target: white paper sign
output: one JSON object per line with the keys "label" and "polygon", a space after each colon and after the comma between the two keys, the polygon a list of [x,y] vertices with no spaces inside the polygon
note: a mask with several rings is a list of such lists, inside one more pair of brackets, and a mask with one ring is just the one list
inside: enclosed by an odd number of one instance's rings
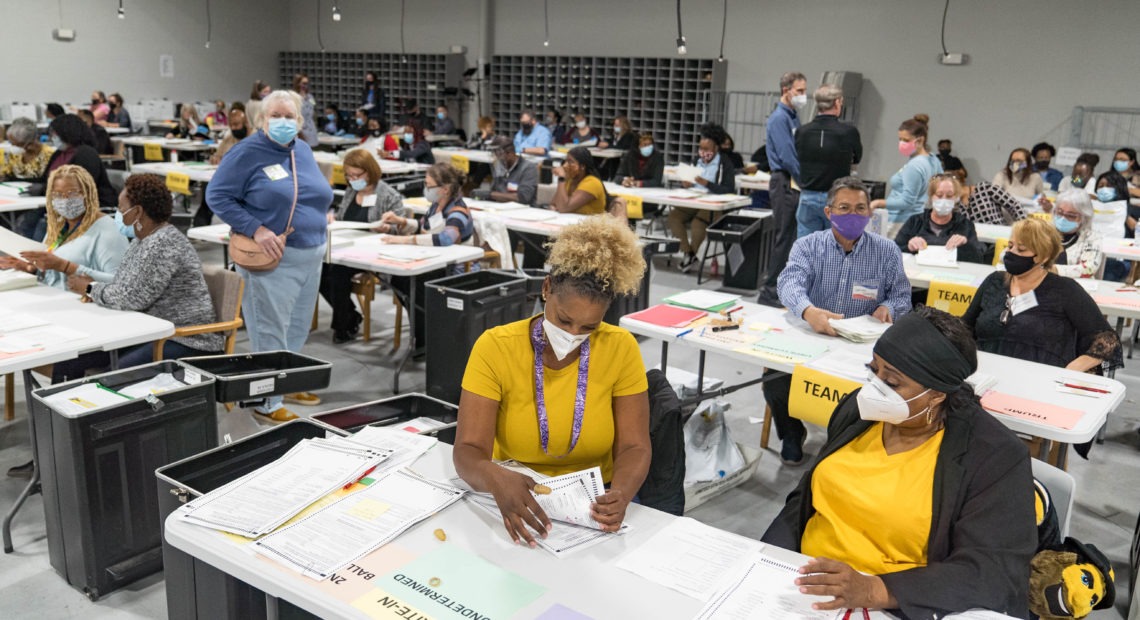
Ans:
{"label": "white paper sign", "polygon": [[1081,153],[1080,149],[1072,147],[1063,147],[1058,149],[1056,155],[1052,160],[1052,164],[1054,167],[1071,166],[1075,164],[1077,159]]}
{"label": "white paper sign", "polygon": [[174,64],[173,55],[167,54],[163,54],[159,56],[160,76],[162,78],[174,78]]}
{"label": "white paper sign", "polygon": [[275,388],[275,378],[270,377],[265,379],[250,382],[250,395],[253,396],[269,393]]}

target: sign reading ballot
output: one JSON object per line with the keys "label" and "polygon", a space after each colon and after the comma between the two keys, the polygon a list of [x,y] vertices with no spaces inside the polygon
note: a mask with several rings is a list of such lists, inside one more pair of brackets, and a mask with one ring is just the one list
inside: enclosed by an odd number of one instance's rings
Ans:
{"label": "sign reading ballot", "polygon": [[793,370],[789,402],[789,415],[809,423],[826,427],[836,406],[841,399],[862,385],[860,382],[838,377],[819,370],[798,364]]}

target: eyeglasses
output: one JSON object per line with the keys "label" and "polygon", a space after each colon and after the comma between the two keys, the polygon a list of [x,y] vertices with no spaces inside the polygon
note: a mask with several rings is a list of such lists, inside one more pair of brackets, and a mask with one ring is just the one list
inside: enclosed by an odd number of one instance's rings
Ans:
{"label": "eyeglasses", "polygon": [[999,316],[999,322],[1003,327],[1007,325],[1012,315],[1012,296],[1007,294],[1004,307]]}
{"label": "eyeglasses", "polygon": [[1061,217],[1071,222],[1079,222],[1081,219],[1081,214],[1074,212],[1064,212],[1055,209],[1053,213],[1057,216]]}
{"label": "eyeglasses", "polygon": [[845,215],[853,213],[860,215],[870,215],[871,211],[872,211],[869,205],[865,203],[860,203],[855,205],[851,205],[846,203],[841,203],[837,205],[830,205],[831,212],[837,215]]}

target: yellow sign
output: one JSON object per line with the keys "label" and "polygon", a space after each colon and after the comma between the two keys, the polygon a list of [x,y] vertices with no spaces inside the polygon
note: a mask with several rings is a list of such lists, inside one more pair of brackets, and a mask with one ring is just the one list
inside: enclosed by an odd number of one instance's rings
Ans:
{"label": "yellow sign", "polygon": [[1052,214],[1047,213],[1039,212],[1029,213],[1029,217],[1040,219],[1052,224],[1053,220]]}
{"label": "yellow sign", "polygon": [[964,315],[970,304],[976,291],[976,287],[970,284],[932,280],[929,287],[926,305],[960,317]]}
{"label": "yellow sign", "polygon": [[191,192],[189,186],[190,180],[188,174],[173,172],[169,172],[166,177],[166,186],[170,191],[190,196]]}
{"label": "yellow sign", "polygon": [[331,185],[348,185],[345,177],[344,166],[341,164],[334,164],[332,168],[331,181]]}
{"label": "yellow sign", "polygon": [[470,161],[468,157],[460,155],[451,155],[451,165],[457,170],[465,174],[468,174],[470,169]]}
{"label": "yellow sign", "polygon": [[146,142],[144,145],[144,156],[147,161],[164,161],[164,156],[161,143],[155,142]]}
{"label": "yellow sign", "polygon": [[789,402],[789,415],[809,423],[826,427],[835,408],[839,401],[848,394],[861,386],[859,382],[837,377],[818,370],[798,364],[793,371]]}
{"label": "yellow sign", "polygon": [[1002,256],[1009,243],[1009,238],[998,238],[995,242],[994,258],[991,265],[996,266],[1002,262]]}
{"label": "yellow sign", "polygon": [[643,217],[643,201],[641,197],[627,194],[620,194],[618,195],[626,201],[627,217],[635,219],[639,219]]}

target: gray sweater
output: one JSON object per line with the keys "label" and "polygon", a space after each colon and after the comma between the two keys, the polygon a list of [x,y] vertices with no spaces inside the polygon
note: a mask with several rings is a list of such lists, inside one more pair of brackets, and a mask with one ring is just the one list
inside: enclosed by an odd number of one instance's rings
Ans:
{"label": "gray sweater", "polygon": [[[402,217],[409,216],[408,210],[403,206],[403,196],[393,188],[382,181],[378,181],[375,188],[376,203],[368,208],[367,222],[378,222],[386,211],[392,211]],[[355,203],[357,192],[350,187],[346,189],[341,202],[335,213],[335,220],[342,221],[350,206]]]}
{"label": "gray sweater", "polygon": [[[177,327],[214,323],[216,319],[214,309],[203,275],[199,257],[186,237],[171,224],[161,227],[145,238],[132,241],[123,257],[112,283],[93,283],[91,297],[95,303],[112,309],[141,312],[170,321]],[[214,333],[172,338],[176,342],[204,352],[220,352],[223,348],[223,334]]]}

